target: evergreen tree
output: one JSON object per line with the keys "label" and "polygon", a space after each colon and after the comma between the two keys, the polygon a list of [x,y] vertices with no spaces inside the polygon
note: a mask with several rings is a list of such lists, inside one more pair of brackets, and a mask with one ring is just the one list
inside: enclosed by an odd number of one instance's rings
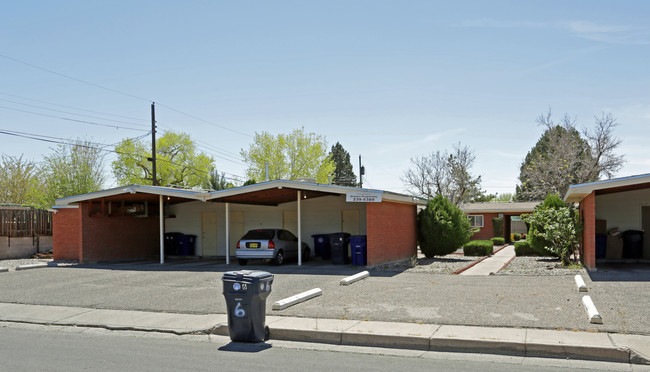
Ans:
{"label": "evergreen tree", "polygon": [[330,156],[336,166],[333,177],[332,183],[337,185],[348,186],[356,186],[358,185],[356,176],[353,171],[353,167],[350,160],[350,155],[338,141],[331,149]]}

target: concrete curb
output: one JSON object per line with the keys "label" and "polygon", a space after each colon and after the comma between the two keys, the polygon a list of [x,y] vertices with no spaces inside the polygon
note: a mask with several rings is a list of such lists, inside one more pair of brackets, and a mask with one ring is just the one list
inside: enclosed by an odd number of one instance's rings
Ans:
{"label": "concrete curb", "polygon": [[283,310],[289,307],[294,305],[322,295],[322,290],[319,288],[315,288],[298,294],[275,302],[272,306],[272,310]]}
{"label": "concrete curb", "polygon": [[[405,349],[425,351],[445,351],[511,355],[515,356],[565,358],[639,364],[650,364],[650,336],[532,329],[443,325],[331,319],[299,318],[266,315],[266,323],[270,329],[270,339],[332,344]],[[195,334],[214,334],[228,336],[227,314],[205,315],[116,310],[0,303],[0,321],[8,322],[63,326],[79,326],[121,330],[171,333],[176,335]]]}

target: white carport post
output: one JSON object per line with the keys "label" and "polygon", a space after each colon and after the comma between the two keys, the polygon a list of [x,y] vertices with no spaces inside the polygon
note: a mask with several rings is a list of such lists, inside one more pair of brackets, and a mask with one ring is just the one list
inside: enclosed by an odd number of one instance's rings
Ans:
{"label": "white carport post", "polygon": [[159,195],[159,216],[160,238],[160,264],[164,264],[164,210],[163,195]]}
{"label": "white carport post", "polygon": [[298,190],[297,193],[297,213],[298,245],[298,266],[302,266],[302,244],[301,221],[301,200],[302,194],[300,190]]}
{"label": "white carport post", "polygon": [[230,239],[229,232],[229,203],[225,202],[225,229],[226,251],[226,264],[229,265],[230,263],[230,256],[229,237]]}

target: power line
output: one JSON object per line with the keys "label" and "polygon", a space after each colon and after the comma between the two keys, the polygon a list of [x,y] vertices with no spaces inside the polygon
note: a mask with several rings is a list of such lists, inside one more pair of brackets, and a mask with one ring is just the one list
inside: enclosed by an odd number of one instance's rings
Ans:
{"label": "power line", "polygon": [[110,88],[84,80],[76,78],[72,76],[64,74],[39,66],[8,56],[0,54],[0,57],[37,69],[62,77],[81,83],[101,89],[140,100],[151,102],[156,101],[158,105],[180,114],[211,125],[248,137],[253,138],[252,135],[218,124],[212,122],[179,110],[167,105],[160,103],[155,100],[134,95]]}
{"label": "power line", "polygon": [[14,101],[0,98],[0,101],[3,101],[15,104],[31,107],[48,110],[56,112],[74,115],[95,119],[117,122],[118,123],[134,125],[142,125],[142,124],[112,119],[108,119],[89,115],[80,114],[72,112],[54,109],[41,106],[24,103]]}
{"label": "power line", "polygon": [[123,126],[113,125],[88,121],[76,119],[57,116],[30,111],[13,108],[4,106],[0,106],[0,108],[26,113],[47,117],[63,120],[86,124],[100,126],[108,127],[118,129],[132,130],[139,131],[144,131],[147,129],[127,127]]}
{"label": "power line", "polygon": [[142,100],[149,102],[153,101],[153,100],[146,98],[141,97],[109,88],[90,82],[80,79],[64,74],[42,67],[20,60],[1,54],[0,53],[0,57],[40,70],[59,76],[82,83],[91,86],[101,89],[109,91],[122,95],[137,99]]}
{"label": "power line", "polygon": [[30,101],[42,103],[54,106],[76,110],[98,114],[120,118],[145,122],[149,121],[146,119],[132,117],[103,112],[92,110],[84,109],[72,106],[63,105],[55,103],[26,97],[8,93],[4,92],[0,92],[0,94],[17,98]]}
{"label": "power line", "polygon": [[[57,144],[72,145],[83,147],[120,155],[124,155],[134,160],[139,158],[143,159],[147,159],[147,156],[107,149],[105,148],[112,145],[93,142],[78,143],[73,140],[37,134],[0,129],[0,134],[2,134],[19,137],[45,142]],[[155,160],[166,162],[175,166],[182,166],[209,175],[210,171],[206,171],[195,167],[182,165],[165,158],[158,158]],[[226,173],[236,177],[237,178],[225,177],[226,178],[235,181],[240,181],[245,177],[226,172],[220,172],[222,173]],[[89,143],[96,146],[91,146],[84,143]],[[150,134],[148,132],[145,136]]]}

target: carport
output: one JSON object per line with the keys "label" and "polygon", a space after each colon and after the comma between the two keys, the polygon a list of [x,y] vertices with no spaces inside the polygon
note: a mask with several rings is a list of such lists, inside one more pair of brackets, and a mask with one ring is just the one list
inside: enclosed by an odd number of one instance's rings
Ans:
{"label": "carport", "polygon": [[[55,259],[73,259],[81,261],[94,261],[160,257],[160,262],[164,263],[164,233],[171,232],[196,235],[196,255],[206,257],[224,257],[228,264],[235,253],[236,243],[244,231],[256,228],[280,227],[291,231],[313,249],[312,234],[342,232],[367,235],[368,266],[408,258],[416,254],[416,207],[425,204],[423,200],[409,196],[385,191],[293,181],[278,180],[220,191],[184,190],[162,187],[134,185],[60,199],[56,203],[54,250]],[[298,257],[298,265],[302,264],[302,257]]]}
{"label": "carport", "polygon": [[639,175],[589,183],[579,184],[570,186],[564,198],[567,203],[579,203],[580,216],[583,222],[582,252],[584,265],[590,269],[596,269],[597,262],[609,261],[630,262],[646,261],[650,259],[650,236],[643,237],[642,248],[637,254],[626,255],[616,237],[616,232],[635,231],[650,231],[650,174]]}

